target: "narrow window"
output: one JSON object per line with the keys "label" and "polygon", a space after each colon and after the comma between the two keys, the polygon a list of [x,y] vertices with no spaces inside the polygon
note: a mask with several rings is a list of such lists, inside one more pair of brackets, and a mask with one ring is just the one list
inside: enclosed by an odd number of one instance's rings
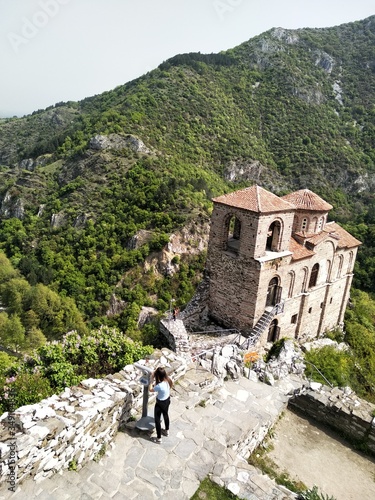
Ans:
{"label": "narrow window", "polygon": [[292,324],[296,324],[297,323],[297,319],[298,315],[296,314],[294,314],[291,318],[291,322]]}
{"label": "narrow window", "polygon": [[312,312],[312,308],[311,306],[308,310],[308,313],[311,314]]}
{"label": "narrow window", "polygon": [[295,274],[293,271],[289,273],[290,281],[289,286],[288,297],[292,297],[293,295],[294,286],[295,280]]}
{"label": "narrow window", "polygon": [[337,273],[337,278],[339,278],[340,277],[342,272],[343,262],[344,259],[342,255],[340,255],[339,258],[339,263]]}
{"label": "narrow window", "polygon": [[307,230],[308,220],[307,218],[303,218],[302,220],[301,229],[302,231],[306,231]]}
{"label": "narrow window", "polygon": [[316,286],[319,270],[319,264],[315,264],[312,269],[309,282],[309,288]]}

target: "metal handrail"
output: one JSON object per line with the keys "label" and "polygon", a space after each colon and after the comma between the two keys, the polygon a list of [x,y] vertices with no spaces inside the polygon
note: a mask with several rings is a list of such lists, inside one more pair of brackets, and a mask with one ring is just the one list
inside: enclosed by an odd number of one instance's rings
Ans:
{"label": "metal handrail", "polygon": [[228,336],[231,332],[240,334],[240,332],[238,329],[234,328],[232,329],[228,329],[212,330],[196,331],[190,330],[186,330],[191,334],[211,334],[216,335],[214,334],[219,334],[223,335],[224,334],[228,334]]}
{"label": "metal handrail", "polygon": [[[247,340],[243,343],[241,347],[247,345],[247,350],[250,346],[250,342],[255,343],[260,336],[268,325],[270,320],[275,316],[283,312],[284,308],[285,299],[275,305],[270,311],[266,311],[263,313],[254,327],[251,331]],[[265,313],[267,312],[267,316],[265,317],[267,320],[261,329],[255,334],[254,332],[259,324]]]}
{"label": "metal handrail", "polygon": [[[307,359],[301,359],[297,357],[297,358],[294,359],[301,361],[301,362],[306,363],[312,366],[322,377],[331,388],[335,387],[331,384],[321,371],[311,362],[306,360]],[[310,380],[311,382],[311,379]]]}

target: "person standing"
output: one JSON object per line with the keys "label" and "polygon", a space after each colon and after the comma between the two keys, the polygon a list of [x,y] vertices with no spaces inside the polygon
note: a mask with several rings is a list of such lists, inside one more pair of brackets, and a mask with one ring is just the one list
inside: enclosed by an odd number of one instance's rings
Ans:
{"label": "person standing", "polygon": [[165,428],[162,433],[167,437],[169,434],[169,417],[168,413],[170,404],[170,390],[173,384],[173,382],[167,374],[165,369],[159,366],[154,373],[151,382],[150,391],[156,392],[156,401],[154,411],[155,426],[157,435],[155,442],[159,444],[162,442],[161,415],[163,417]]}

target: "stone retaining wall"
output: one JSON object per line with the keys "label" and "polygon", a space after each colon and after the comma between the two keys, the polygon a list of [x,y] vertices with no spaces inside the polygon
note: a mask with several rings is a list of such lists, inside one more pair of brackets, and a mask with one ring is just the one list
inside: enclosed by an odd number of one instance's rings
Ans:
{"label": "stone retaining wall", "polygon": [[[11,487],[30,476],[36,480],[50,476],[59,471],[73,466],[78,469],[86,462],[93,459],[104,450],[106,445],[113,439],[120,426],[139,413],[143,403],[143,387],[139,382],[141,374],[133,365],[129,365],[119,372],[102,379],[88,379],[83,381],[76,387],[66,388],[63,393],[49,397],[37,404],[24,406],[9,414],[5,412],[0,418],[1,425],[0,438],[0,483],[8,483]],[[174,382],[186,373],[187,363],[185,359],[166,349],[154,352],[148,359],[138,362],[154,369],[160,365],[164,365]],[[149,403],[155,398],[153,394]]]}
{"label": "stone retaining wall", "polygon": [[290,407],[299,410],[318,421],[326,424],[345,436],[349,441],[359,443],[372,454],[375,455],[375,405],[357,397],[355,393],[349,388],[340,389],[336,387],[332,388],[315,383],[311,383],[311,387],[307,389],[289,401]]}
{"label": "stone retaining wall", "polygon": [[169,348],[178,354],[190,359],[190,352],[189,337],[185,327],[184,322],[180,319],[172,320],[164,319],[160,321],[159,328],[160,333],[163,334],[167,341]]}

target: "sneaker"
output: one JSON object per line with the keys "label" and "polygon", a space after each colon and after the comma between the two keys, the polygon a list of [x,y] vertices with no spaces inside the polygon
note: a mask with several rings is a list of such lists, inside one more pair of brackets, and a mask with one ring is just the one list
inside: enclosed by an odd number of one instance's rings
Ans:
{"label": "sneaker", "polygon": [[165,436],[169,436],[169,430],[162,430],[162,434]]}
{"label": "sneaker", "polygon": [[161,444],[162,442],[162,438],[161,438],[153,437],[155,438],[151,438],[151,439],[154,443]]}

